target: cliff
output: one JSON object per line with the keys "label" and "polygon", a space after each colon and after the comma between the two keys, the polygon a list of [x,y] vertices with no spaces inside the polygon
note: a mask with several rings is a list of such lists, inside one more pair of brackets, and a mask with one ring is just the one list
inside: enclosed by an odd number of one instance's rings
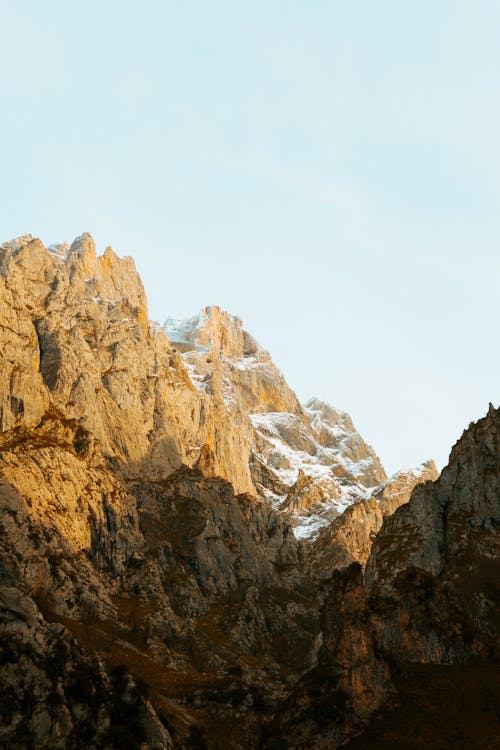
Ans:
{"label": "cliff", "polygon": [[[168,319],[164,327],[149,323],[145,294],[131,259],[119,259],[110,248],[99,258],[89,234],[49,249],[27,235],[0,248],[0,427],[0,748],[193,749],[387,747],[446,747],[446,732],[453,748],[496,748],[495,713],[498,702],[498,634],[499,412],[493,409],[463,434],[440,478],[431,462],[388,479],[375,453],[360,437],[348,415],[316,399],[302,406],[269,356],[243,328],[240,320],[211,306],[189,320]],[[408,730],[413,718],[422,724],[422,738]]]}
{"label": "cliff", "polygon": [[241,320],[212,306],[189,320],[167,319],[164,327],[149,322],[145,292],[131,258],[120,259],[109,246],[100,258],[90,235],[84,234],[69,245],[59,244],[47,250],[39,240],[27,235],[0,247],[0,333],[4,362],[0,378],[0,427],[5,431],[19,424],[31,427],[37,425],[51,407],[86,428],[106,459],[117,462],[127,474],[159,479],[183,467],[199,467],[204,475],[228,479],[236,493],[247,492],[270,502],[289,519],[298,538],[310,539],[354,502],[388,479],[376,455],[360,436],[348,415],[314,398],[303,407],[265,350],[243,329]]}
{"label": "cliff", "polygon": [[490,409],[487,416],[469,427],[452,450],[449,463],[438,480],[416,486],[408,503],[386,518],[375,540],[367,563],[365,580],[358,562],[332,576],[321,617],[323,643],[316,668],[302,676],[282,708],[270,734],[284,734],[288,748],[335,748],[347,745],[358,750],[376,747],[420,750],[430,747],[474,750],[498,748],[498,707],[500,699],[499,658],[500,489],[500,410]]}

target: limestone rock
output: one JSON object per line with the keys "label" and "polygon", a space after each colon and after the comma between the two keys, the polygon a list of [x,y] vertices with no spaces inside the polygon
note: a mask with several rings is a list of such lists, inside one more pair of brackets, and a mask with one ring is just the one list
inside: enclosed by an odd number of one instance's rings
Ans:
{"label": "limestone rock", "polygon": [[[386,521],[375,541],[366,570],[367,589],[371,596],[390,601],[383,623],[377,619],[377,628],[381,647],[394,653],[403,650],[409,659],[430,662],[447,663],[474,656],[486,657],[498,648],[498,583],[500,548],[500,485],[500,410],[490,409],[488,415],[469,427],[452,450],[449,464],[436,482],[419,485],[412,494],[411,500]],[[419,604],[420,591],[427,593],[423,604]]]}
{"label": "limestone rock", "polygon": [[62,411],[66,417],[79,419],[98,441],[105,456],[118,460],[130,471],[164,476],[184,465],[195,465],[204,445],[212,453],[212,473],[231,479],[237,491],[253,491],[248,465],[249,447],[219,399],[202,394],[193,386],[180,358],[171,348],[164,334],[149,324],[144,290],[131,258],[119,259],[110,247],[97,258],[93,239],[85,233],[66,250],[47,251],[39,240],[27,236],[0,247],[0,310],[2,345],[4,361],[0,378],[0,425],[5,431],[21,420],[29,426],[37,424],[51,405]]}
{"label": "limestone rock", "polygon": [[0,729],[0,746],[4,748],[37,748],[49,750],[64,750],[68,748],[121,750],[126,747],[140,747],[144,750],[174,750],[169,733],[158,719],[153,707],[142,696],[133,678],[117,670],[108,675],[96,655],[87,655],[63,624],[46,622],[33,599],[21,593],[17,587],[0,586],[0,644],[1,654],[0,707],[2,722]]}
{"label": "limestone rock", "polygon": [[[131,259],[119,259],[110,248],[98,258],[92,238],[84,234],[72,243],[45,247],[27,235],[0,247],[0,594],[0,747],[214,750],[364,747],[421,747],[493,748],[498,700],[498,636],[499,412],[494,410],[467,431],[452,451],[449,465],[438,480],[433,464],[389,478],[346,414],[315,400],[302,407],[271,359],[235,318],[213,307],[187,322],[169,321],[165,330],[148,322],[145,294]],[[451,730],[434,742],[427,718],[437,705]],[[423,725],[425,744],[408,727],[414,714]]]}
{"label": "limestone rock", "polygon": [[498,744],[498,719],[495,707],[500,699],[499,661],[500,649],[499,631],[500,517],[500,411],[490,407],[488,415],[467,429],[452,450],[448,464],[437,481],[416,486],[410,501],[386,520],[374,543],[366,571],[366,589],[369,596],[369,618],[376,647],[381,658],[390,660],[398,694],[398,712],[386,707],[360,739],[351,745],[358,750],[386,744],[390,739],[403,742],[410,727],[418,723],[419,731],[408,746],[417,750],[449,744],[461,750],[495,748]]}
{"label": "limestone rock", "polygon": [[333,570],[347,567],[354,562],[359,562],[364,568],[370,555],[373,542],[381,528],[385,518],[391,515],[399,507],[408,502],[414,489],[418,484],[435,481],[439,475],[433,461],[429,461],[413,469],[398,473],[368,493],[368,497],[354,502],[337,518],[328,525],[314,542],[310,557],[312,570],[316,576],[329,578]]}
{"label": "limestone rock", "polygon": [[[323,643],[316,667],[303,675],[283,702],[270,731],[266,748],[273,748],[272,737],[280,736],[286,747],[330,750],[342,747],[365,750],[377,747],[399,747],[417,750],[435,746],[479,750],[498,747],[498,703],[500,699],[499,645],[500,501],[500,410],[491,408],[487,416],[469,427],[450,453],[450,462],[438,479],[416,485],[408,502],[386,517],[374,541],[364,580],[358,563],[334,573],[330,581],[321,621]],[[406,485],[400,476],[395,483],[396,490]]]}
{"label": "limestone rock", "polygon": [[[113,467],[104,459],[98,444],[79,422],[53,409],[33,428],[20,424],[0,435],[0,580],[6,588],[7,629],[0,629],[0,644],[10,656],[0,664],[4,708],[0,746],[81,747],[119,747],[168,748],[172,746],[191,748],[204,737],[225,738],[227,748],[250,747],[255,733],[254,701],[274,703],[285,690],[288,675],[308,669],[313,662],[319,626],[317,596],[303,570],[300,548],[284,518],[251,495],[235,496],[230,484],[186,467],[159,481],[125,476],[120,466]],[[74,654],[55,661],[59,640],[70,643],[75,638]],[[12,691],[20,698],[10,711],[7,697]],[[75,682],[90,686],[77,696]],[[242,721],[231,722],[237,705]],[[33,715],[30,726],[23,719]]]}
{"label": "limestone rock", "polygon": [[347,413],[338,411],[331,406],[317,399],[311,399],[306,405],[306,409],[310,417],[311,424],[321,445],[338,451],[346,461],[346,469],[351,469],[360,483],[368,487],[378,485],[385,481],[387,476],[378,458],[371,447],[366,444],[356,430],[351,419]]}
{"label": "limestone rock", "polygon": [[[299,538],[308,538],[386,476],[377,457],[357,433],[348,415],[314,399],[303,408],[268,354],[243,328],[241,320],[212,306],[187,321],[168,319],[163,330],[149,323],[145,293],[131,258],[120,259],[109,246],[99,258],[91,235],[83,234],[69,246],[62,242],[46,250],[40,240],[27,235],[0,247],[0,333],[4,362],[0,376],[0,427],[6,430],[21,422],[29,426],[37,425],[51,406],[61,411],[67,419],[78,419],[98,443],[104,456],[126,467],[127,472],[159,479],[184,466],[199,466],[207,476],[221,476],[232,483],[236,492],[256,493],[287,514]],[[308,489],[307,493],[298,473],[303,473]]]}
{"label": "limestone rock", "polygon": [[387,477],[375,453],[362,439],[347,414],[315,399],[302,406],[268,355],[242,327],[241,320],[215,307],[207,307],[198,315],[188,319],[168,318],[164,327],[169,339],[179,350],[192,382],[203,393],[208,393],[231,414],[250,449],[249,465],[254,487],[259,495],[271,501],[274,507],[288,516],[298,538],[310,538],[356,499],[364,495],[369,487],[379,485]]}
{"label": "limestone rock", "polygon": [[[500,418],[499,411],[491,408],[487,416],[470,426],[451,451],[449,463],[435,483],[421,485],[414,491],[410,503],[402,507],[386,523],[375,544],[367,570],[367,581],[370,589],[390,593],[402,567],[414,566],[432,575],[448,574],[456,564],[461,564],[464,557],[477,559],[481,558],[494,560],[500,550],[497,529],[500,522],[499,508],[500,442],[499,438]],[[396,540],[399,544],[396,551]]]}

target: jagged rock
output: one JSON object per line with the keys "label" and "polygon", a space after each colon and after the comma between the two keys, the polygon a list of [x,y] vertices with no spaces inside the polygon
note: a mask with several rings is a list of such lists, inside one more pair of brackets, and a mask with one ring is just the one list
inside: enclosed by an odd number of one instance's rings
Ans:
{"label": "jagged rock", "polygon": [[345,511],[320,533],[319,537],[314,541],[310,556],[311,568],[315,575],[321,578],[328,578],[333,570],[347,567],[355,561],[365,566],[370,555],[373,542],[381,528],[385,518],[394,513],[397,508],[408,502],[414,489],[418,484],[435,481],[439,475],[433,461],[429,461],[416,468],[405,472],[400,472],[373,490],[367,498],[354,502]]}
{"label": "jagged rock", "polygon": [[[303,469],[323,491],[322,515],[313,518],[312,528],[328,522],[328,514],[336,514],[369,486],[385,478],[380,462],[356,432],[348,416],[316,401],[304,410],[265,350],[243,329],[240,320],[214,307],[206,308],[199,316],[184,322],[168,320],[165,330],[148,323],[146,295],[131,258],[119,259],[110,247],[98,258],[91,235],[83,234],[69,246],[60,244],[47,251],[39,240],[27,235],[0,247],[0,335],[5,361],[0,378],[0,425],[4,431],[21,422],[29,426],[37,425],[50,405],[62,411],[66,418],[77,418],[98,442],[104,456],[120,462],[130,472],[158,479],[184,466],[201,466],[206,475],[226,477],[238,492],[258,493],[280,505]],[[309,530],[311,512],[303,507],[303,513],[291,515],[306,518],[305,533]]]}
{"label": "jagged rock", "polygon": [[[18,425],[0,436],[0,581],[16,594],[21,591],[30,603],[30,631],[40,646],[40,655],[23,665],[22,680],[8,664],[0,665],[0,677],[6,691],[15,690],[25,695],[37,674],[45,687],[39,691],[35,724],[21,735],[8,714],[7,728],[0,729],[0,746],[12,747],[12,737],[20,737],[17,747],[29,747],[32,736],[43,747],[71,747],[75,710],[95,747],[137,747],[119,743],[120,731],[114,713],[124,711],[123,702],[135,706],[135,730],[148,747],[169,747],[171,733],[176,747],[195,747],[201,736],[221,737],[220,725],[229,722],[236,705],[244,717],[227,731],[229,749],[249,746],[255,727],[254,702],[271,705],[284,693],[289,678],[314,664],[319,627],[317,595],[304,572],[300,548],[284,518],[266,504],[248,495],[235,496],[230,484],[186,468],[155,482],[126,477],[120,467],[112,469],[87,431],[77,422],[52,409],[37,426]],[[102,680],[103,730],[89,723],[95,700],[84,696],[82,709],[74,708],[65,692],[60,699],[70,712],[60,738],[52,733],[62,720],[51,708],[52,689],[46,679],[47,666],[37,673],[39,660],[53,657],[44,632],[62,638],[76,637],[81,654],[99,654],[103,664],[89,679]],[[74,666],[63,661],[50,678],[59,684],[63,673],[72,673]],[[5,631],[1,643],[11,643]],[[111,732],[108,745],[101,738]]]}
{"label": "jagged rock", "polygon": [[[318,667],[303,675],[286,700],[269,734],[281,737],[286,748],[334,749],[345,746],[361,750],[377,747],[394,747],[421,750],[430,747],[452,747],[459,750],[498,748],[498,707],[500,700],[499,660],[500,500],[499,483],[500,470],[500,410],[490,409],[488,415],[467,430],[451,452],[450,461],[439,479],[416,486],[409,501],[386,518],[376,538],[367,564],[365,585],[358,563],[333,574],[322,616],[323,645],[318,658]],[[271,739],[264,747],[274,747]]]}
{"label": "jagged rock", "polygon": [[388,664],[377,656],[375,641],[366,617],[366,606],[362,572],[359,564],[353,564],[350,568],[333,573],[321,616],[322,642],[316,666],[301,677],[275,714],[274,722],[265,729],[262,747],[271,750],[279,746],[276,737],[281,738],[282,746],[292,750],[302,750],[312,747],[318,750],[335,750],[346,745],[351,737],[359,733],[373,714],[393,696],[395,691]]}
{"label": "jagged rock", "polygon": [[[413,661],[447,663],[474,657],[488,658],[498,647],[498,620],[500,557],[500,410],[490,409],[488,415],[468,428],[452,450],[449,463],[437,481],[417,486],[410,501],[387,520],[376,539],[366,569],[367,590],[371,596],[388,602],[383,622],[376,620],[380,647],[395,653],[403,650],[407,659]],[[419,606],[419,597],[424,593],[423,603]]]}
{"label": "jagged rock", "polygon": [[98,441],[104,454],[123,463],[129,471],[161,475],[174,471],[182,465],[194,465],[204,444],[213,452],[213,473],[231,478],[237,491],[253,489],[248,466],[249,449],[244,439],[215,399],[203,397],[192,384],[180,358],[173,353],[166,336],[149,325],[144,291],[131,258],[119,259],[109,247],[98,259],[92,237],[83,235],[71,245],[66,255],[47,251],[39,240],[25,237],[0,249],[0,316],[3,322],[2,345],[5,361],[0,380],[1,427],[6,430],[21,420],[29,426],[37,424],[51,403],[69,418],[78,418]]}
{"label": "jagged rock", "polygon": [[66,418],[78,418],[99,444],[104,456],[120,462],[127,471],[154,479],[165,476],[185,465],[199,467],[205,475],[227,478],[237,491],[258,494],[285,512],[300,538],[313,536],[354,501],[386,478],[379,460],[356,431],[348,415],[314,399],[303,408],[268,355],[243,328],[240,320],[212,306],[188,321],[168,320],[164,331],[148,323],[146,296],[131,258],[119,259],[110,247],[98,258],[91,235],[84,234],[68,246],[60,244],[47,251],[39,240],[26,236],[0,248],[0,306],[5,363],[0,380],[1,426],[5,430],[21,422],[29,426],[38,424],[51,405],[62,411]]}
{"label": "jagged rock", "polygon": [[46,622],[34,601],[14,587],[0,586],[0,713],[1,717],[0,748],[36,748],[51,750],[64,750],[68,748],[96,750],[121,750],[125,748],[140,747],[144,750],[174,750],[169,733],[159,720],[152,705],[143,698],[133,678],[118,670],[107,674],[97,656],[85,654],[66,628],[62,624]]}
{"label": "jagged rock", "polygon": [[[454,750],[495,748],[494,722],[498,700],[498,633],[499,413],[492,408],[487,417],[469,428],[452,452],[449,466],[438,481],[415,484],[437,476],[433,465],[388,480],[376,456],[360,437],[348,416],[314,399],[303,408],[269,357],[234,317],[210,307],[189,322],[169,321],[166,331],[148,322],[145,293],[130,259],[120,260],[109,247],[99,258],[90,235],[83,235],[70,246],[61,243],[48,249],[28,235],[0,248],[0,340],[4,356],[0,376],[0,747],[209,750],[338,748],[342,745],[411,748],[447,746],[439,728],[433,746],[424,695],[442,710]],[[423,725],[423,739],[407,731],[413,711]],[[443,684],[454,706],[464,701],[463,711],[452,711],[442,701]],[[313,545],[296,539],[313,535],[326,528]],[[480,714],[481,730],[471,729]]]}
{"label": "jagged rock", "polygon": [[320,444],[327,448],[335,449],[356,466],[355,475],[363,485],[369,487],[381,484],[388,478],[380,461],[371,447],[366,444],[356,430],[350,417],[347,413],[338,411],[330,405],[315,398],[308,401],[306,405],[306,409],[310,417],[312,427],[315,431]]}
{"label": "jagged rock", "polygon": [[214,307],[207,307],[198,315],[188,319],[168,318],[164,325],[169,340],[182,352],[182,359],[194,385],[223,404],[235,420],[251,451],[249,463],[253,484],[259,495],[270,500],[276,508],[287,514],[298,538],[308,538],[366,492],[368,487],[378,485],[387,477],[375,453],[362,439],[349,416],[316,399],[302,406],[268,355],[242,327],[241,320]]}

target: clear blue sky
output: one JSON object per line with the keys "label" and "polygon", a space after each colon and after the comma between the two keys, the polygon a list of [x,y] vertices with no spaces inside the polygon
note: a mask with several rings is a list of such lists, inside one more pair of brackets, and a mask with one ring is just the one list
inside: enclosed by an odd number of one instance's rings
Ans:
{"label": "clear blue sky", "polygon": [[314,394],[348,411],[390,471],[433,456],[441,466],[467,422],[483,415],[490,400],[497,404],[500,383],[499,310],[500,250],[500,4],[489,0],[259,1],[89,0],[85,3],[0,0],[2,38],[0,76],[1,139],[0,240],[30,232],[48,243],[91,231],[101,251],[110,243],[119,254],[134,256],[149,295],[151,317],[162,320],[169,314],[192,314],[205,304],[217,304],[237,314],[270,352],[302,399]]}

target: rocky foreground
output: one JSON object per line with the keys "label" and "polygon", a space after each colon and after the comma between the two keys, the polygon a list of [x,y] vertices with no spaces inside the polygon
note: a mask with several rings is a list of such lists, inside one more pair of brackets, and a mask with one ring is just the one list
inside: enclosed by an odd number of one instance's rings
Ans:
{"label": "rocky foreground", "polygon": [[110,248],[98,259],[91,237],[85,234],[70,246],[46,247],[27,236],[0,248],[0,408],[0,748],[180,748],[305,750],[311,748],[498,748],[500,695],[498,661],[500,411],[493,409],[463,434],[439,479],[432,462],[389,479],[372,449],[360,438],[348,416],[315,399],[302,407],[271,360],[235,318],[211,307],[189,321],[168,320],[164,328],[149,323],[144,291],[130,259],[120,260]]}

